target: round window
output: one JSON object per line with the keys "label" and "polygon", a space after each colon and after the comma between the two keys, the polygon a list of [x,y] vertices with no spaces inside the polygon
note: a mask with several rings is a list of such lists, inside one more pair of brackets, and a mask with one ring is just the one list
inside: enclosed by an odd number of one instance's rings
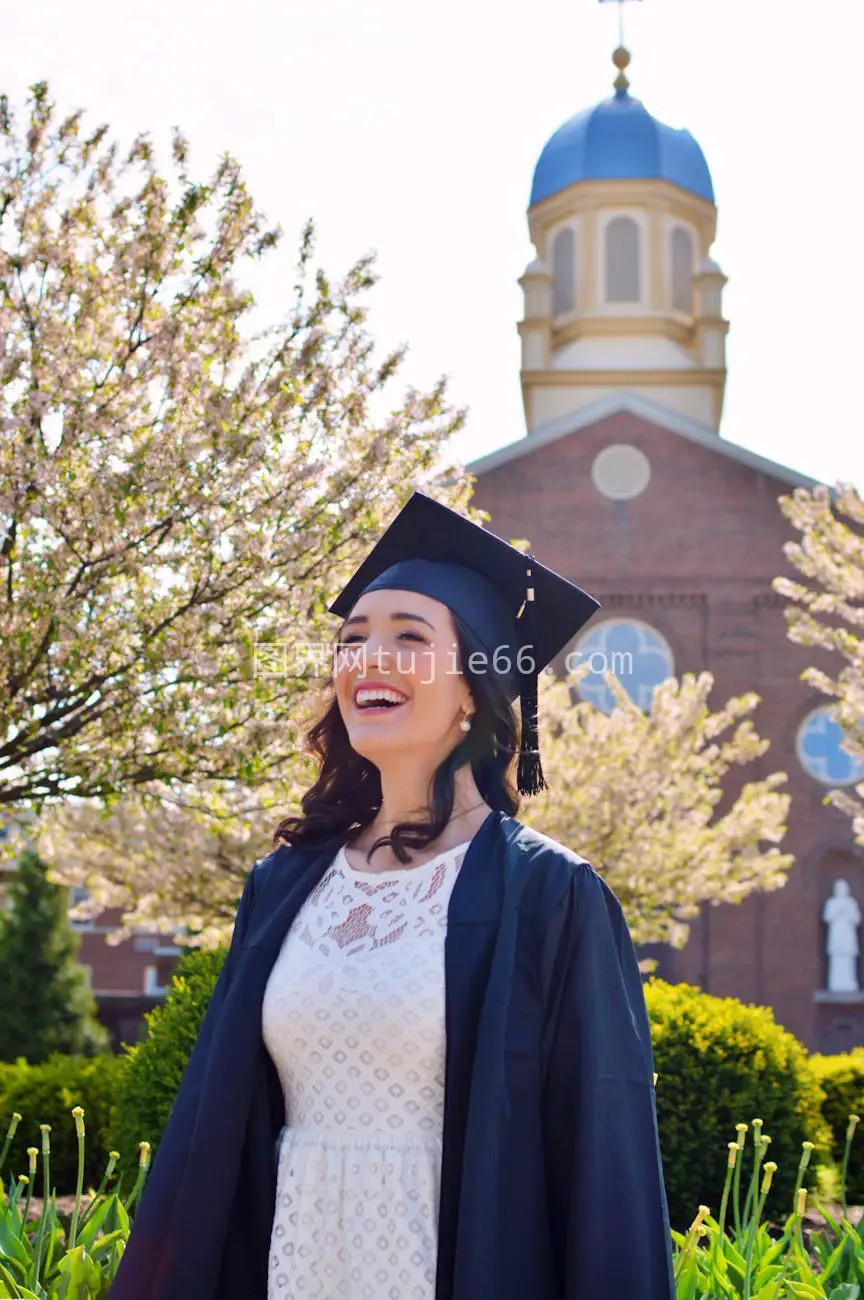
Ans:
{"label": "round window", "polygon": [[656,686],[674,673],[674,660],[669,646],[661,634],[647,624],[627,619],[608,619],[585,633],[579,640],[568,658],[567,666],[570,670],[587,663],[590,670],[576,686],[578,695],[605,712],[611,712],[615,706],[614,696],[604,680],[604,674],[609,671],[617,678],[640,709],[649,709]]}
{"label": "round window", "polygon": [[629,500],[638,496],[647,488],[651,475],[651,467],[648,458],[639,448],[626,444],[617,444],[605,448],[594,458],[591,471],[592,481],[600,494],[612,500]]}
{"label": "round window", "polygon": [[838,722],[834,719],[832,706],[826,705],[812,710],[803,721],[799,727],[796,739],[796,749],[799,760],[805,771],[816,780],[825,785],[840,786],[852,784],[864,779],[864,762],[844,748],[844,733]]}

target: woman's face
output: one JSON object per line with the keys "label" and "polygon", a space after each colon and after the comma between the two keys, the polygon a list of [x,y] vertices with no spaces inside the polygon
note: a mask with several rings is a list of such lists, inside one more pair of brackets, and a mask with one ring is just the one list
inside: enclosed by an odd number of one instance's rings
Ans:
{"label": "woman's face", "polygon": [[382,589],[361,595],[342,627],[334,680],[336,698],[353,749],[377,765],[400,754],[419,753],[432,758],[436,766],[464,736],[459,725],[466,712],[474,712],[470,692],[460,670],[455,626],[448,607],[430,597],[407,591]]}

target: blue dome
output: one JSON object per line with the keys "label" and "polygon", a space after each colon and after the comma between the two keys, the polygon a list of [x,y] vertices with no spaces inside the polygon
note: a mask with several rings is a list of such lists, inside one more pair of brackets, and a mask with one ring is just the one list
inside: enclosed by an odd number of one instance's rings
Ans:
{"label": "blue dome", "polygon": [[535,169],[530,201],[533,205],[579,181],[613,179],[664,179],[713,203],[714,195],[710,173],[702,150],[689,131],[670,127],[652,118],[640,101],[619,89],[614,96],[576,115],[559,128],[544,147]]}

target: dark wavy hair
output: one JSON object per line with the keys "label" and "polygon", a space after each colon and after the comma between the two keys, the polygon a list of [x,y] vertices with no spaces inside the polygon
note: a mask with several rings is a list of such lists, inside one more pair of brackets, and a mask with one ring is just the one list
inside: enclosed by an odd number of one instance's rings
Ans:
{"label": "dark wavy hair", "polygon": [[[471,729],[441,763],[434,775],[427,821],[400,822],[373,843],[367,856],[389,844],[399,863],[409,863],[409,850],[423,850],[443,832],[453,813],[456,771],[469,762],[480,794],[491,808],[513,815],[520,803],[511,772],[518,750],[518,723],[504,683],[492,673],[471,671],[471,654],[482,654],[484,665],[489,659],[484,646],[451,610],[456,632],[459,665],[471,692],[474,708]],[[351,838],[374,820],[382,801],[380,773],[373,763],[353,749],[334,694],[332,673],[324,685],[331,702],[306,735],[306,749],[319,761],[318,778],[301,799],[301,815],[283,818],[273,835],[273,847],[283,844],[298,848],[316,848]]]}

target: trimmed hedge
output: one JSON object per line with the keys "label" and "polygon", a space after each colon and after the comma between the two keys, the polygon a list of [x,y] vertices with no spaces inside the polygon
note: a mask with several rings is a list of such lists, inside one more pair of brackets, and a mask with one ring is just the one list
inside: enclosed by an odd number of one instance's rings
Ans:
{"label": "trimmed hedge", "polygon": [[111,1130],[114,1101],[126,1065],[120,1057],[110,1054],[93,1057],[71,1056],[55,1053],[42,1063],[31,1066],[23,1057],[12,1063],[0,1063],[0,1149],[14,1111],[23,1116],[10,1147],[2,1174],[7,1187],[10,1179],[28,1173],[27,1147],[38,1148],[36,1186],[40,1196],[42,1185],[42,1137],[39,1125],[50,1124],[51,1181],[59,1196],[75,1193],[78,1165],[78,1145],[72,1109],[79,1104],[84,1110],[85,1142],[84,1187],[99,1187],[112,1144]]}
{"label": "trimmed hedge", "polygon": [[[858,1114],[864,1121],[864,1046],[847,1053],[828,1056],[814,1055],[811,1059],[824,1094],[823,1114],[831,1131],[831,1151],[839,1170],[842,1166],[849,1115]],[[860,1129],[852,1142],[847,1173],[847,1201],[851,1204],[861,1204],[864,1200],[864,1152],[862,1148],[864,1129]]]}
{"label": "trimmed hedge", "polygon": [[151,1143],[151,1162],[155,1155],[228,950],[221,947],[212,950],[192,949],[181,958],[173,970],[168,992],[162,1002],[144,1017],[147,1027],[143,1039],[133,1047],[124,1043],[121,1058],[125,1067],[119,1081],[113,1129],[114,1143],[121,1156],[117,1173],[134,1172],[138,1163],[138,1143],[145,1140]]}
{"label": "trimmed hedge", "polygon": [[776,1023],[771,1009],[743,1004],[736,999],[713,997],[690,985],[673,985],[653,978],[644,985],[654,1045],[658,1122],[672,1226],[685,1231],[701,1202],[717,1214],[726,1172],[729,1142],[736,1140],[736,1123],[747,1123],[744,1177],[752,1170],[752,1119],[763,1118],[763,1133],[772,1139],[767,1157],[778,1165],[766,1206],[766,1217],[778,1221],[790,1214],[802,1143],[806,1139],[817,1145],[804,1185],[815,1189],[817,1164],[827,1158],[831,1136],[821,1112],[823,1095],[816,1072],[805,1049],[794,1036]]}

